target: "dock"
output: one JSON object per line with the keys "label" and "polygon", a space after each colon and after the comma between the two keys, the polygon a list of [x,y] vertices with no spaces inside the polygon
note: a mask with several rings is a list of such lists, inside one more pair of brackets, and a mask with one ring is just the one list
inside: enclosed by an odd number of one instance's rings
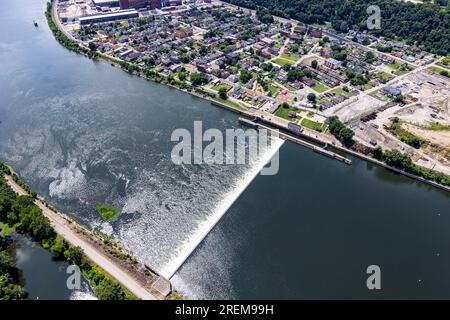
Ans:
{"label": "dock", "polygon": [[[319,146],[307,141],[303,139],[299,136],[295,136],[291,134],[282,132],[277,132],[280,138],[286,140],[290,141],[308,148],[318,153],[326,156],[333,159],[344,162],[346,164],[351,165],[353,161],[341,155],[326,149],[327,145]],[[259,120],[255,117],[255,121],[241,117],[239,119],[239,123],[248,127],[259,130],[260,129],[264,129],[274,133],[275,129],[269,127],[256,121]]]}

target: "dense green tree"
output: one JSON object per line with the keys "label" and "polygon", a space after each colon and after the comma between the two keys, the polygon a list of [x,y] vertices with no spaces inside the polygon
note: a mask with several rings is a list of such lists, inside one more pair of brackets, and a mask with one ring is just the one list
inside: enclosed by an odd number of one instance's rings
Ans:
{"label": "dense green tree", "polygon": [[0,277],[0,300],[21,300],[26,298],[26,293],[24,288],[17,284],[15,284],[13,280],[9,274],[1,274]]}
{"label": "dense green tree", "polygon": [[5,251],[0,251],[0,274],[9,273],[15,266],[15,264],[13,258]]}
{"label": "dense green tree", "polygon": [[209,81],[209,79],[207,75],[203,73],[192,73],[190,77],[191,83],[195,86],[199,86],[205,84]]}
{"label": "dense green tree", "polygon": [[374,149],[373,153],[373,157],[376,159],[382,159],[383,155],[383,151],[382,148],[378,146],[378,147]]}
{"label": "dense green tree", "polygon": [[72,246],[64,252],[64,257],[70,262],[79,266],[81,265],[83,256],[83,252],[81,248],[79,247],[72,247]]}
{"label": "dense green tree", "polygon": [[98,46],[94,43],[96,42],[90,41],[92,42],[89,42],[88,46],[91,51],[96,51],[97,47]]}
{"label": "dense green tree", "polygon": [[349,147],[353,145],[354,141],[353,139],[354,133],[351,129],[347,128],[339,119],[337,116],[333,116],[328,119],[330,132],[340,141],[346,146]]}
{"label": "dense green tree", "polygon": [[275,20],[274,19],[272,15],[268,9],[262,7],[258,7],[256,12],[258,20],[264,23],[271,23]]}
{"label": "dense green tree", "polygon": [[227,91],[228,91],[226,87],[220,87],[218,91],[219,91],[219,95],[221,99],[226,100],[228,98]]}
{"label": "dense green tree", "polygon": [[52,254],[55,259],[63,259],[65,251],[68,250],[69,246],[69,245],[61,236],[57,236],[53,244],[50,249],[50,250]]}
{"label": "dense green tree", "polygon": [[122,289],[118,283],[111,281],[107,279],[104,279],[100,281],[98,285],[94,287],[94,291],[97,297],[101,300],[123,300],[125,299],[125,295]]}
{"label": "dense green tree", "polygon": [[316,95],[313,93],[309,93],[307,96],[307,100],[311,103],[315,103],[316,101]]}
{"label": "dense green tree", "polygon": [[245,84],[252,78],[252,74],[249,72],[245,70],[242,70],[240,74],[240,81],[244,84]]}

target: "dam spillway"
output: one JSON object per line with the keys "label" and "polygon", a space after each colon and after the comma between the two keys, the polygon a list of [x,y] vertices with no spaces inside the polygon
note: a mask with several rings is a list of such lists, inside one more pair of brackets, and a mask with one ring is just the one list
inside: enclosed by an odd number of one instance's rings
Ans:
{"label": "dam spillway", "polygon": [[228,192],[223,195],[223,197],[218,204],[202,223],[201,221],[189,237],[176,250],[170,261],[159,270],[160,274],[166,278],[170,279],[214,227],[252,181],[260,172],[267,163],[271,160],[275,153],[277,153],[285,141],[277,137],[270,147],[249,169],[242,178],[238,179],[235,183],[235,186]]}

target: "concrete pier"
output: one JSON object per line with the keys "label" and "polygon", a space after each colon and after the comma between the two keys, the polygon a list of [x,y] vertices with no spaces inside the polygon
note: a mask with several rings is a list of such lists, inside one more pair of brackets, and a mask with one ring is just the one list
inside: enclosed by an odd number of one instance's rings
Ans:
{"label": "concrete pier", "polygon": [[[331,151],[325,149],[326,145],[321,147],[314,144],[310,142],[304,140],[297,136],[294,136],[291,134],[280,132],[278,132],[280,138],[291,141],[297,144],[301,145],[310,149],[316,152],[326,156],[343,162],[349,165],[353,162],[349,159],[343,156]],[[275,130],[263,124],[244,118],[240,117],[238,122],[249,127],[256,129],[265,129],[271,132]],[[282,129],[285,130],[285,128]]]}

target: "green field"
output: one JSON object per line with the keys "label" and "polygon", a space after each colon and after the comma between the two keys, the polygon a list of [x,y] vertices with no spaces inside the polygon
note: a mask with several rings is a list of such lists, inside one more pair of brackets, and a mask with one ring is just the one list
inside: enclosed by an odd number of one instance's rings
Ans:
{"label": "green field", "polygon": [[229,99],[224,100],[219,97],[214,98],[214,99],[216,102],[224,104],[232,108],[240,110],[245,110],[246,108],[240,104],[236,102]]}
{"label": "green field", "polygon": [[438,63],[437,64],[445,68],[450,68],[450,57],[446,57],[448,58],[445,58],[441,61]]}
{"label": "green field", "polygon": [[442,75],[441,72],[446,71],[447,71],[447,74],[449,74],[448,78],[449,76],[450,78],[450,71],[444,69],[439,67],[433,66],[432,66],[427,69],[437,74]]}
{"label": "green field", "polygon": [[293,61],[284,59],[282,58],[277,58],[271,61],[281,66],[289,65],[293,65],[294,63]]}
{"label": "green field", "polygon": [[328,86],[327,88],[323,83],[317,81],[314,87],[313,88],[316,92],[321,93],[327,90],[328,90]]}
{"label": "green field", "polygon": [[304,118],[301,123],[301,125],[305,127],[319,132],[323,132],[326,126],[324,124],[320,123]]}
{"label": "green field", "polygon": [[283,53],[282,55],[281,53],[281,58],[287,60],[294,62],[294,63],[298,61],[299,59],[300,58],[292,54],[287,54]]}
{"label": "green field", "polygon": [[396,70],[400,67],[401,63],[397,62],[393,63],[395,64],[387,64],[387,67],[393,70]]}
{"label": "green field", "polygon": [[404,69],[400,70],[400,68],[403,63],[397,62],[396,63],[387,65],[391,70],[395,71],[394,74],[400,76],[398,75],[402,75],[410,71],[410,68],[408,67]]}
{"label": "green field", "polygon": [[387,79],[392,78],[392,74],[391,76],[390,74],[385,72],[381,72],[378,76],[379,79]]}
{"label": "green field", "polygon": [[296,118],[291,118],[288,116],[289,112],[294,111],[292,112],[296,112],[299,110],[293,107],[285,108],[281,106],[280,106],[275,113],[275,115],[281,118],[287,119],[288,120],[292,121]]}
{"label": "green field", "polygon": [[370,82],[365,84],[364,85],[364,90],[368,90],[374,87],[373,86]]}
{"label": "green field", "polygon": [[211,88],[213,89],[217,91],[218,91],[222,88],[225,88],[228,92],[231,88],[231,86],[227,84],[220,84],[222,85],[217,85]]}
{"label": "green field", "polygon": [[331,92],[335,93],[337,95],[343,95],[341,94],[348,96],[346,97],[351,97],[352,95],[352,93],[348,91],[346,91],[341,87],[339,87],[334,89]]}
{"label": "green field", "polygon": [[114,221],[118,219],[121,213],[119,209],[107,204],[98,204],[100,205],[96,205],[95,207],[101,216],[105,221]]}
{"label": "green field", "polygon": [[281,89],[279,87],[275,87],[270,84],[269,86],[269,90],[272,94],[273,96],[277,96],[276,95]]}
{"label": "green field", "polygon": [[401,75],[405,74],[411,70],[405,69],[403,70],[398,70],[394,73],[398,76],[402,76]]}

